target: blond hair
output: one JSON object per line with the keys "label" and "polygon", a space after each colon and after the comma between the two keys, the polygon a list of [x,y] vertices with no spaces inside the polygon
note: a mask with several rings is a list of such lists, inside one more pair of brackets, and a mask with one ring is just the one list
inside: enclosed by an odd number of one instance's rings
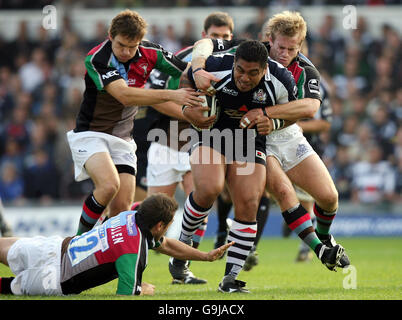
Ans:
{"label": "blond hair", "polygon": [[265,23],[263,27],[262,33],[264,38],[270,38],[275,41],[275,35],[281,35],[289,37],[300,36],[300,43],[304,42],[307,32],[307,25],[304,19],[299,12],[291,11],[283,11],[283,12],[276,14]]}
{"label": "blond hair", "polygon": [[126,9],[113,18],[109,29],[109,33],[112,38],[118,35],[123,36],[131,40],[136,39],[142,39],[146,33],[147,25],[146,21],[136,12],[128,9]]}

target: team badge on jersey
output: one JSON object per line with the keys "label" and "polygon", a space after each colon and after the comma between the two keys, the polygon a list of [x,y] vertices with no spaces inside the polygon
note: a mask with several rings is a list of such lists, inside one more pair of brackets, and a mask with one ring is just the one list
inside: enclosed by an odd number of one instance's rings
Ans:
{"label": "team badge on jersey", "polygon": [[253,102],[258,103],[266,103],[267,94],[261,89],[257,90],[259,91],[254,92],[253,97]]}

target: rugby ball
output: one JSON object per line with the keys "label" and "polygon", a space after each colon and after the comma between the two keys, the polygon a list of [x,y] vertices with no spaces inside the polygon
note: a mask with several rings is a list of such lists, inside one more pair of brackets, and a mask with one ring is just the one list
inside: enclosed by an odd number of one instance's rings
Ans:
{"label": "rugby ball", "polygon": [[[204,117],[209,117],[213,115],[217,115],[217,116],[214,122],[211,126],[208,127],[208,129],[211,129],[218,119],[218,112],[219,110],[218,101],[216,97],[216,95],[211,96],[205,95],[200,95],[199,97],[204,99],[204,101],[202,104],[202,105],[210,108],[210,110],[202,112]],[[203,130],[199,128],[198,128],[193,125],[197,130]]]}

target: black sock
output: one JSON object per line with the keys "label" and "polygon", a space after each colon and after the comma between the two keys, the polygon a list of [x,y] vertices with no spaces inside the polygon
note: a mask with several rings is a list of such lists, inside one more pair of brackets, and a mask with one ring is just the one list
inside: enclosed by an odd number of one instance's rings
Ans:
{"label": "black sock", "polygon": [[227,220],[229,214],[232,207],[232,202],[227,202],[222,199],[220,195],[219,195],[217,199],[217,205],[218,225],[218,233],[221,232],[227,232],[227,227],[226,218]]}
{"label": "black sock", "polygon": [[264,196],[262,196],[258,209],[257,214],[257,219],[256,217],[257,223],[257,232],[255,242],[254,244],[256,248],[260,239],[267,221],[269,214],[270,203],[270,199]]}
{"label": "black sock", "polygon": [[13,294],[11,290],[11,283],[14,278],[15,277],[0,277],[0,294]]}

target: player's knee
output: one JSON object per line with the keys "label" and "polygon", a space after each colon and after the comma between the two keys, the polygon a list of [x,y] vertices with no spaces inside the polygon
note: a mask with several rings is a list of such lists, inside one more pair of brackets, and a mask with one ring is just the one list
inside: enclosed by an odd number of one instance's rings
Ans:
{"label": "player's knee", "polygon": [[320,200],[321,203],[325,210],[329,212],[336,210],[338,206],[338,193],[336,189],[334,188],[332,188],[328,190],[322,196]]}
{"label": "player's knee", "polygon": [[269,191],[273,194],[277,201],[281,203],[290,199],[296,197],[295,194],[293,187],[285,183],[278,183],[269,187]]}
{"label": "player's knee", "polygon": [[113,181],[111,181],[102,185],[99,189],[102,189],[100,190],[104,195],[104,196],[110,199],[114,198],[115,194],[116,195],[120,188],[120,182],[117,180]]}

